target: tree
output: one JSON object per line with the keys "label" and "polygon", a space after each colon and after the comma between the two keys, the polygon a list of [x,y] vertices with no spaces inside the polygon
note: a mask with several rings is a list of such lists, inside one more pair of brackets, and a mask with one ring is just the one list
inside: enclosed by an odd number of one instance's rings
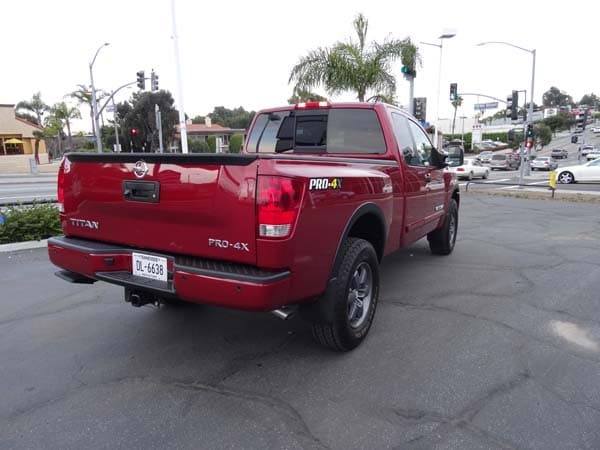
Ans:
{"label": "tree", "polygon": [[40,164],[39,155],[39,149],[40,141],[44,139],[45,137],[44,132],[39,130],[36,130],[32,133],[35,139],[34,146],[34,157],[37,164]]}
{"label": "tree", "polygon": [[[457,108],[462,105],[463,99],[461,96],[459,96],[451,102],[453,107],[454,107],[454,111],[452,125],[452,134],[454,134],[455,130],[455,123],[457,111]],[[493,121],[493,116],[489,118]]]}
{"label": "tree", "polygon": [[[149,152],[159,147],[159,136],[155,118],[155,105],[159,106],[161,113],[161,125],[163,137],[163,147],[168,149],[168,144],[174,140],[176,130],[175,125],[179,122],[178,113],[174,106],[174,100],[170,92],[163,90],[155,92],[134,93],[130,101],[117,106],[118,115],[121,119],[121,127],[126,132],[122,143],[125,151],[140,151]],[[131,135],[130,130],[135,128],[138,132],[135,136]]]}
{"label": "tree", "polygon": [[205,116],[198,115],[193,118],[192,119],[192,124],[204,124],[205,122]]}
{"label": "tree", "polygon": [[16,106],[16,110],[18,114],[20,109],[33,114],[36,119],[32,121],[41,127],[43,123],[42,117],[45,112],[49,111],[50,107],[42,101],[41,96],[41,92],[36,92],[33,96],[31,100],[27,101],[20,101]]}
{"label": "tree", "polygon": [[[78,89],[72,92],[66,96],[74,99],[78,101],[78,104],[84,104],[88,106],[90,111],[90,116],[92,124],[92,134],[96,135],[95,134],[95,123],[93,115],[93,99],[91,91],[89,88],[82,84],[78,84]],[[105,92],[100,90],[96,90],[96,97],[98,102],[102,99],[107,97],[109,95]]]}
{"label": "tree", "polygon": [[71,122],[74,119],[80,119],[81,117],[80,110],[76,107],[70,107],[64,102],[60,102],[51,107],[51,113],[66,126],[67,130],[68,140],[68,149],[72,150],[73,146],[72,145]]}
{"label": "tree", "polygon": [[229,151],[232,153],[239,153],[241,150],[242,145],[243,141],[243,135],[239,134],[235,134],[231,136],[229,146]]}
{"label": "tree", "polygon": [[572,97],[564,92],[553,86],[547,91],[543,95],[543,106],[548,107],[555,107],[568,106],[573,105],[573,101]]}
{"label": "tree", "polygon": [[60,119],[53,114],[51,114],[44,120],[44,135],[49,138],[55,138],[55,151],[52,151],[52,155],[57,156],[62,155],[62,132],[64,125],[61,119]]}
{"label": "tree", "polygon": [[396,81],[391,72],[391,63],[400,58],[413,67],[420,59],[417,47],[407,38],[403,40],[386,39],[382,44],[374,42],[367,46],[368,20],[360,13],[352,22],[359,41],[338,42],[329,48],[318,48],[309,52],[306,56],[302,57],[292,69],[288,83],[295,83],[294,90],[309,90],[321,84],[329,95],[335,95],[347,91],[355,92],[359,101],[364,101],[367,95],[367,91],[372,91],[376,94],[392,96],[396,89]]}
{"label": "tree", "polygon": [[583,96],[579,103],[579,105],[585,105],[591,107],[596,107],[596,105],[600,104],[600,98],[593,93],[589,94],[587,94]]}
{"label": "tree", "polygon": [[552,131],[549,126],[548,126],[543,123],[537,123],[535,126],[534,131],[536,139],[537,144],[541,145],[542,148],[550,143],[552,139]]}
{"label": "tree", "polygon": [[294,104],[302,102],[315,101],[327,101],[329,100],[325,97],[305,89],[298,89],[294,88],[292,96],[287,100],[288,104]]}
{"label": "tree", "polygon": [[570,127],[572,120],[567,114],[563,113],[556,114],[557,115],[545,118],[542,122],[551,129],[552,133],[554,133],[558,130],[564,129],[568,129]]}
{"label": "tree", "polygon": [[212,112],[207,115],[211,118],[212,123],[218,124],[229,128],[246,129],[248,128],[254,116],[255,112],[253,111],[247,111],[241,106],[232,110],[224,107],[225,106],[216,106]]}

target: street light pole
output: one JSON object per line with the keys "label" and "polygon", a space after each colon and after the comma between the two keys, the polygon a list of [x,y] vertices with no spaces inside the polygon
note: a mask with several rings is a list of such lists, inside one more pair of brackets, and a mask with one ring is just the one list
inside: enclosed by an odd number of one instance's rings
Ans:
{"label": "street light pole", "polygon": [[438,47],[440,50],[438,72],[438,84],[437,88],[436,111],[436,120],[434,124],[434,144],[437,148],[438,144],[438,128],[440,117],[440,99],[441,83],[442,65],[443,43],[443,39],[449,39],[455,36],[457,34],[454,32],[448,31],[440,35],[438,39],[440,40],[440,44],[430,43],[421,41],[421,45],[422,44]]}
{"label": "street light pole", "polygon": [[[503,41],[491,41],[487,42],[483,42],[476,45],[481,46],[491,44],[499,44],[509,46],[532,54],[532,65],[531,86],[530,103],[529,101],[528,116],[524,124],[526,129],[529,124],[533,124],[533,113],[534,91],[535,74],[536,54],[536,49],[528,49]],[[530,168],[529,164],[530,156],[530,149],[527,150],[527,161],[524,161],[524,146],[522,146],[520,153],[522,163],[520,168],[519,181],[519,185],[523,185],[524,170],[529,175]]]}
{"label": "street light pole", "polygon": [[91,83],[92,103],[92,109],[95,132],[95,136],[97,145],[97,149],[98,153],[102,153],[102,144],[100,135],[100,131],[98,118],[96,90],[94,85],[93,72],[93,65],[101,49],[110,44],[108,43],[103,43],[97,50],[92,60],[89,64],[90,79]]}

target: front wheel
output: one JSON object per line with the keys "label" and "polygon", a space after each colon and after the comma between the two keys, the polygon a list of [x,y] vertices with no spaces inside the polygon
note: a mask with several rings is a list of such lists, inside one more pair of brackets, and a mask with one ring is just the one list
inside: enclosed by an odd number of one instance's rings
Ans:
{"label": "front wheel", "polygon": [[562,184],[570,184],[575,182],[574,176],[571,172],[565,171],[566,172],[561,172],[558,176],[558,182]]}
{"label": "front wheel", "polygon": [[356,238],[348,238],[342,248],[342,259],[336,278],[331,284],[322,301],[331,302],[332,314],[329,319],[324,317],[312,325],[312,333],[314,338],[319,344],[337,351],[348,351],[358,346],[366,336],[371,326],[377,305],[379,290],[379,265],[376,253],[372,245],[365,240]]}
{"label": "front wheel", "polygon": [[486,170],[483,175],[482,178],[485,179],[483,180],[488,179],[489,175],[489,171]]}
{"label": "front wheel", "polygon": [[455,245],[458,223],[458,207],[457,203],[454,199],[450,199],[449,205],[446,214],[442,227],[430,232],[427,236],[431,252],[438,255],[447,255],[451,253]]}

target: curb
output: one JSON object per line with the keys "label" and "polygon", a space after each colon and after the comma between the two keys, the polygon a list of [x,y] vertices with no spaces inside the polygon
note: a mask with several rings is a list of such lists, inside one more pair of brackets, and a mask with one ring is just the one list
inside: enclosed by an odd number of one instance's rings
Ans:
{"label": "curb", "polygon": [[16,243],[4,244],[0,244],[0,253],[15,252],[13,251],[27,250],[47,247],[47,239],[37,241],[29,241]]}

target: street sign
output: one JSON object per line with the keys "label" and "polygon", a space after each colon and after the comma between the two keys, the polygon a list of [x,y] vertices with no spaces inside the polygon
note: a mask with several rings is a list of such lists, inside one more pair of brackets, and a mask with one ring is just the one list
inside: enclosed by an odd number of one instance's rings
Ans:
{"label": "street sign", "polygon": [[474,106],[474,110],[479,110],[494,109],[498,108],[498,102],[491,102],[487,103],[476,103]]}
{"label": "street sign", "polygon": [[105,109],[106,109],[107,112],[115,112],[115,106],[108,104],[110,105],[107,105]]}

